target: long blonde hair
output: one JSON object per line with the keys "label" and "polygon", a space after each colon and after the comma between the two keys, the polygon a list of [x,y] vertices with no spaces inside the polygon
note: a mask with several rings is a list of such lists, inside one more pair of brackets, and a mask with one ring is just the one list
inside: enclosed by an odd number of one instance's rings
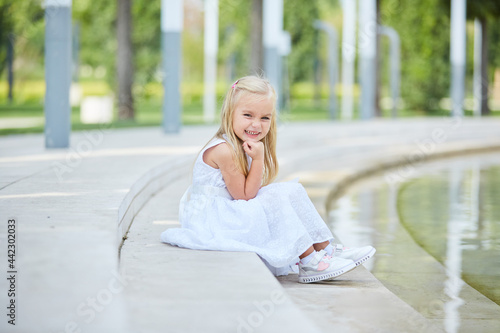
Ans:
{"label": "long blonde hair", "polygon": [[276,154],[277,125],[276,124],[276,94],[274,89],[266,79],[255,76],[245,76],[236,81],[226,94],[222,107],[221,114],[221,125],[214,137],[222,139],[225,134],[229,143],[233,149],[233,158],[240,171],[246,176],[248,176],[249,168],[247,158],[242,146],[243,141],[236,136],[233,127],[233,116],[237,105],[241,98],[249,95],[254,96],[256,100],[260,100],[269,99],[273,106],[269,131],[265,137],[261,140],[263,142],[265,150],[264,157],[264,173],[262,183],[263,186],[270,184],[276,177],[278,173],[278,164]]}

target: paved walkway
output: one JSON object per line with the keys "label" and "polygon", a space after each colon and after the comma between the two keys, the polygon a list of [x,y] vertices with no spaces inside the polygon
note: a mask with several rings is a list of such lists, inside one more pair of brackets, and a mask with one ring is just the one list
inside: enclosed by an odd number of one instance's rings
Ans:
{"label": "paved walkway", "polygon": [[[437,327],[395,296],[362,267],[330,283],[300,285],[294,282],[294,276],[277,279],[272,276],[255,254],[186,250],[159,243],[159,233],[168,227],[177,227],[177,204],[189,181],[189,174],[195,155],[216,130],[213,126],[186,127],[179,135],[165,136],[156,128],[79,132],[72,135],[72,148],[63,150],[44,150],[42,135],[9,136],[0,138],[0,217],[2,221],[17,220],[16,284],[16,328],[1,320],[1,332],[196,332],[254,332],[289,331],[324,332],[332,330],[360,332],[375,328],[381,331],[440,331]],[[299,176],[319,211],[324,214],[327,202],[340,194],[344,187],[360,176],[393,167],[386,175],[389,181],[403,180],[423,159],[474,151],[500,149],[500,119],[443,119],[380,120],[368,122],[334,123],[293,123],[280,125],[278,149],[281,181]],[[0,304],[8,304],[7,279],[0,279]],[[1,244],[6,244],[6,224],[2,223]],[[0,258],[7,258],[6,247],[0,247]]]}

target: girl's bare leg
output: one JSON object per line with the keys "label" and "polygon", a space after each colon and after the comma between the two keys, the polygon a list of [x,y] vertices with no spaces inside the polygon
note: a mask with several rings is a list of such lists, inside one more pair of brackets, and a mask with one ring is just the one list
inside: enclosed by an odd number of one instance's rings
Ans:
{"label": "girl's bare leg", "polygon": [[327,247],[330,243],[329,241],[324,241],[326,242],[316,243],[318,244],[313,244],[314,250],[318,251],[322,250]]}
{"label": "girl's bare leg", "polygon": [[327,247],[330,243],[329,241],[325,241],[320,243],[314,244],[309,248],[301,255],[298,257],[301,259],[309,255],[315,251],[319,251],[322,250]]}
{"label": "girl's bare leg", "polygon": [[298,257],[301,259],[309,255],[315,251],[315,248],[312,246],[309,248],[301,255]]}

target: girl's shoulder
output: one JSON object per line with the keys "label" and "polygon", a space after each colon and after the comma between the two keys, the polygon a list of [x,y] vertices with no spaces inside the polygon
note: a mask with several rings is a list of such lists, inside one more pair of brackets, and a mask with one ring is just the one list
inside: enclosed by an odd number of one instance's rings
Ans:
{"label": "girl's shoulder", "polygon": [[205,150],[202,157],[204,162],[210,166],[214,168],[219,169],[219,165],[220,165],[228,161],[232,161],[232,157],[233,155],[231,146],[224,140],[220,140],[220,141],[209,147]]}
{"label": "girl's shoulder", "polygon": [[203,154],[207,151],[221,144],[222,143],[228,143],[227,138],[224,133],[223,138],[220,138],[216,136],[214,137],[202,148],[201,153]]}

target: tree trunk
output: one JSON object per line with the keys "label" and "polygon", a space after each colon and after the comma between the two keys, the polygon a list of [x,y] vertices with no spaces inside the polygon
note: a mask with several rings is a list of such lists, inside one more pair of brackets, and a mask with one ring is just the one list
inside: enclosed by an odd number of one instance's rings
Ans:
{"label": "tree trunk", "polygon": [[481,105],[480,112],[481,110],[481,115],[490,115],[490,110],[488,104],[488,93],[489,89],[488,70],[488,51],[489,47],[488,42],[488,34],[487,36],[488,24],[487,19],[483,17],[479,19],[481,23],[482,29],[481,28],[482,33],[481,38],[482,41],[481,46],[481,97],[480,101]]}
{"label": "tree trunk", "polygon": [[118,0],[117,27],[117,39],[118,43],[117,58],[118,100],[118,118],[121,120],[134,118],[134,111],[132,91],[133,77],[134,72],[133,65],[133,51],[131,37],[132,24],[131,13],[131,0]]}
{"label": "tree trunk", "polygon": [[263,32],[262,28],[263,24],[263,0],[252,0],[251,27],[251,47],[250,72],[253,74],[258,74],[262,73],[263,69]]}

